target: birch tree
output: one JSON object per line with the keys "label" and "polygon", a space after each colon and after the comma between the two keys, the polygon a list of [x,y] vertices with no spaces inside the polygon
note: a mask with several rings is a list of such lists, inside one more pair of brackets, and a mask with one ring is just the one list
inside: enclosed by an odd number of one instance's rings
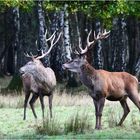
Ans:
{"label": "birch tree", "polygon": [[115,71],[125,71],[126,69],[127,64],[129,59],[128,50],[128,39],[127,32],[126,23],[124,19],[125,18],[115,18],[113,21],[113,25],[114,25],[113,27],[111,41],[112,39],[111,47],[112,45],[112,69]]}
{"label": "birch tree", "polygon": [[[96,45],[95,47],[96,47],[95,51],[94,55],[95,53],[95,64],[96,68],[101,69],[103,69],[103,60],[102,47],[102,42],[103,41],[99,40]],[[101,22],[98,20],[96,20],[95,25],[95,29],[97,35],[99,32],[102,32]]]}
{"label": "birch tree", "polygon": [[[44,51],[47,51],[48,47],[48,46],[45,40],[46,39],[45,34],[45,27],[46,29],[45,25],[45,21],[44,12],[42,7],[42,3],[43,1],[42,0],[38,0],[37,2],[36,0],[37,5],[37,9],[38,21],[39,26],[38,27],[38,42],[37,40],[38,44],[37,42],[39,53],[40,55],[42,50]],[[49,56],[45,56],[43,59],[43,62],[45,66],[50,66]]]}
{"label": "birch tree", "polygon": [[[72,59],[71,54],[72,54],[72,50],[70,41],[70,37],[69,24],[69,19],[68,21],[69,14],[67,10],[68,6],[66,3],[64,6],[64,50],[65,56],[64,54],[65,59],[64,57],[65,62],[67,62],[71,60]],[[70,72],[68,72],[67,77],[67,86],[72,87],[77,86],[77,84],[74,74]]]}

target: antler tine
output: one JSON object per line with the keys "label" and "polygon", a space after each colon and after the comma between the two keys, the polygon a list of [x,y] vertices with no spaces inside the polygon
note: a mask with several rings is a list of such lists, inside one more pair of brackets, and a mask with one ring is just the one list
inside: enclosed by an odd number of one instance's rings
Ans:
{"label": "antler tine", "polygon": [[92,31],[91,29],[87,37],[87,44],[85,48],[86,49],[82,49],[80,46],[79,48],[81,52],[78,53],[81,54],[81,55],[86,53],[92,44],[94,45],[96,41],[100,40],[101,39],[107,38],[109,35],[110,31],[107,32],[105,29],[103,33],[99,32],[96,37],[95,30],[94,32],[94,40],[90,42],[89,39]]}
{"label": "antler tine", "polygon": [[37,39],[35,42],[36,47],[38,43],[37,44]]}
{"label": "antler tine", "polygon": [[79,55],[81,54],[76,50],[75,49],[74,54]]}
{"label": "antler tine", "polygon": [[[51,35],[52,36],[47,39],[46,40],[46,42],[52,39],[53,36],[55,35],[56,31]],[[46,37],[46,35],[44,36]]]}
{"label": "antler tine", "polygon": [[[94,40],[90,42],[89,39],[89,38],[91,34],[92,30],[91,29],[87,37],[87,47],[91,46],[90,45],[95,43],[95,41]],[[95,30],[94,32],[94,39],[95,37]]]}
{"label": "antler tine", "polygon": [[94,43],[94,39],[91,43],[89,40],[92,30],[91,29],[87,37],[87,44],[85,48],[86,49],[82,49],[79,45],[80,53],[78,50],[74,53],[77,54],[81,54],[81,55],[86,53],[88,51],[88,47],[92,44]]}
{"label": "antler tine", "polygon": [[105,30],[103,34],[105,37],[106,38],[110,35],[110,31],[107,32],[105,28]]}
{"label": "antler tine", "polygon": [[26,52],[26,54],[24,51],[24,55],[27,57],[31,57],[30,58],[32,57]]}
{"label": "antler tine", "polygon": [[33,53],[31,51],[30,54],[32,58],[35,58],[39,55],[33,55]]}
{"label": "antler tine", "polygon": [[38,56],[36,55],[35,57],[30,51],[30,54],[28,54],[27,52],[23,54],[26,56],[26,57],[34,59],[34,58]]}
{"label": "antler tine", "polygon": [[47,28],[45,32],[45,38],[47,34]]}
{"label": "antler tine", "polygon": [[54,44],[55,36],[54,32],[53,35],[54,33],[53,38],[51,41],[51,45],[48,51],[45,53],[42,52],[42,55],[37,57],[36,59],[40,59],[44,57],[49,54],[52,48],[59,40],[62,34],[62,33],[61,31],[56,41],[55,42]]}
{"label": "antler tine", "polygon": [[32,52],[30,52],[30,55],[33,56]]}
{"label": "antler tine", "polygon": [[43,48],[41,51],[41,54],[43,54]]}
{"label": "antler tine", "polygon": [[49,54],[52,48],[59,40],[62,34],[62,32],[60,32],[58,36],[58,37],[54,43],[55,36],[54,34],[53,38],[51,42],[51,46],[47,52],[46,51],[46,55]]}
{"label": "antler tine", "polygon": [[110,31],[106,32],[106,30],[103,30],[105,31],[101,33],[100,31],[97,35],[97,38],[94,31],[94,37],[95,41],[97,41],[101,39],[107,38],[109,35]]}

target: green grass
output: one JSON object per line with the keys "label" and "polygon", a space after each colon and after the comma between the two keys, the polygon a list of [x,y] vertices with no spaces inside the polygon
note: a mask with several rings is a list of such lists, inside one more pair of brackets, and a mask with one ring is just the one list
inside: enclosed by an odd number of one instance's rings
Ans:
{"label": "green grass", "polygon": [[[49,137],[47,133],[41,133],[43,134],[36,133],[36,128],[42,126],[41,110],[40,107],[36,107],[36,111],[38,116],[38,120],[35,120],[30,109],[28,107],[27,114],[27,120],[25,121],[21,120],[23,119],[23,109],[21,108],[17,109],[13,108],[1,108],[0,111],[0,138],[19,138],[24,139],[24,138],[28,139],[33,138],[37,138],[44,139],[42,138],[63,139],[69,139],[67,138],[74,139],[82,139],[80,138],[87,139],[104,139],[102,138],[111,139],[129,139],[127,138],[132,139],[140,138],[140,119],[138,110],[134,106],[131,112],[125,121],[124,126],[120,127],[112,126],[111,128],[108,123],[109,122],[110,110],[110,105],[107,105],[104,110],[102,124],[103,122],[103,129],[99,131],[95,130],[94,131],[95,119],[94,110],[92,106],[66,106],[68,107],[62,106],[54,106],[53,111],[55,115],[55,121],[60,123],[59,124],[59,129],[63,129],[66,122],[73,114],[77,114],[77,110],[79,114],[86,110],[86,115],[87,113],[91,126],[91,128],[83,134],[79,134],[75,135],[75,133],[69,133],[66,135],[63,134],[65,133],[61,133],[56,136],[50,136]],[[116,105],[114,105],[116,110],[114,115],[118,115],[121,110],[120,111],[120,106]],[[45,114],[47,115],[47,108]]]}
{"label": "green grass", "polygon": [[[29,106],[27,109],[27,120],[23,121],[23,111],[24,95],[0,95],[0,139],[67,139],[89,139],[93,140],[100,139],[130,139],[128,140],[140,139],[140,115],[139,111],[135,105],[129,100],[128,103],[130,108],[130,112],[125,121],[122,127],[117,127],[116,125],[119,121],[122,116],[123,112],[121,105],[117,102],[106,102],[103,113],[102,120],[102,128],[104,129],[98,131],[94,129],[95,125],[95,112],[93,102],[90,96],[89,96],[84,93],[88,92],[80,88],[79,95],[76,94],[72,96],[65,93],[67,90],[60,88],[55,91],[53,102],[53,118],[46,117],[49,116],[48,105],[48,100],[46,96],[45,101],[45,107],[46,105],[45,114],[46,118],[43,124],[42,118],[42,114],[40,104],[37,100],[35,108],[38,118],[39,119],[35,120],[30,108]],[[0,84],[2,88],[6,86],[3,81],[5,79],[0,79]],[[5,82],[8,83],[8,78]]]}

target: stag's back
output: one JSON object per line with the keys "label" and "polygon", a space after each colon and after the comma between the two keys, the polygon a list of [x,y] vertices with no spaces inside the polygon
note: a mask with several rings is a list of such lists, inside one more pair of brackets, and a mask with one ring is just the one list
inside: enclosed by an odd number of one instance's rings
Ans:
{"label": "stag's back", "polygon": [[34,76],[36,83],[37,81],[37,86],[38,84],[40,88],[48,92],[53,90],[55,88],[56,84],[56,79],[54,71],[50,68],[49,67],[45,68],[43,65],[39,65],[36,70],[36,72]]}
{"label": "stag's back", "polygon": [[48,67],[49,68],[45,68],[41,62],[39,61],[41,60],[33,60],[35,61],[31,61],[27,63],[27,64],[20,68],[20,73],[23,75],[21,76],[22,78],[24,90],[25,90],[29,89],[28,90],[33,92],[37,92],[41,91],[45,93],[49,93],[55,88],[56,84],[56,78],[54,73],[52,69]]}
{"label": "stag's back", "polygon": [[54,87],[56,86],[56,79],[54,71],[50,68],[49,67],[45,69],[46,77],[45,79],[47,84],[48,84],[48,86],[53,88]]}

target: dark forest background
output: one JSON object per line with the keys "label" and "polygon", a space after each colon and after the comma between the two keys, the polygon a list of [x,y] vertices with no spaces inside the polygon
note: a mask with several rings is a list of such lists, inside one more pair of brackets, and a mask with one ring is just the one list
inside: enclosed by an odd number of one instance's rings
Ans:
{"label": "dark forest background", "polygon": [[[97,69],[104,69],[110,71],[126,71],[132,74],[137,76],[140,81],[140,11],[139,13],[140,6],[140,2],[136,1],[127,1],[123,0],[113,1],[105,1],[107,0],[99,1],[92,0],[88,1],[52,1],[48,0],[44,1],[38,0],[39,1],[29,0],[24,1],[12,0],[5,0],[0,2],[0,76],[13,76],[12,80],[8,86],[9,89],[20,90],[20,83],[18,71],[20,67],[27,63],[30,59],[24,56],[24,52],[31,52],[34,54],[39,54],[41,49],[47,50],[50,45],[45,43],[44,34],[47,28],[49,36],[55,31],[57,31],[57,36],[62,30],[63,34],[59,41],[52,50],[50,55],[45,57],[42,61],[45,66],[50,66],[55,72],[58,82],[61,83],[65,82],[69,86],[73,87],[78,86],[79,81],[77,79],[77,75],[69,72],[65,72],[62,68],[62,64],[70,60],[74,57],[73,52],[77,46],[81,46],[84,48],[86,44],[87,35],[91,29],[96,32],[96,34],[104,29],[111,30],[110,36],[106,39],[98,42],[88,53],[88,59],[89,63]],[[93,38],[93,32],[92,34],[91,41]],[[37,40],[38,44],[35,44]]]}

